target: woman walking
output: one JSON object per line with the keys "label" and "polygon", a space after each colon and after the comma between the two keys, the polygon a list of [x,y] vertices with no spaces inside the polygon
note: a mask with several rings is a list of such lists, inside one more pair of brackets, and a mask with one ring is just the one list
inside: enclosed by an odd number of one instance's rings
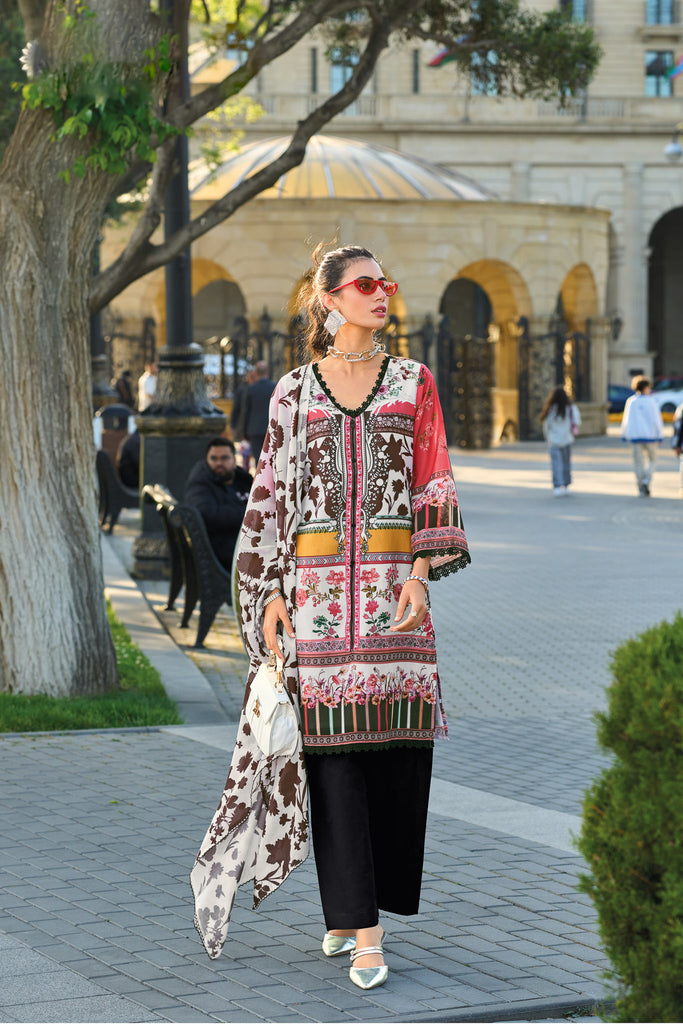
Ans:
{"label": "woman walking", "polygon": [[549,393],[539,418],[542,424],[544,435],[549,445],[554,495],[558,497],[566,495],[571,482],[571,447],[579,430],[581,419],[577,406],[573,404],[569,396],[563,387],[559,386]]}
{"label": "woman walking", "polygon": [[411,916],[418,908],[434,738],[446,736],[429,603],[429,583],[466,565],[469,561],[435,385],[430,370],[413,360],[388,357],[373,333],[385,323],[389,297],[397,292],[370,251],[351,245],[328,253],[320,260],[306,302],[311,363],[288,374],[278,384],[272,400],[270,425],[245,518],[238,565],[243,632],[255,666],[273,650],[284,660],[290,689],[297,694],[311,805],[311,827],[326,930],[322,951],[328,956],[351,952],[351,980],[364,990],[385,983],[388,971],[383,959],[380,910]]}

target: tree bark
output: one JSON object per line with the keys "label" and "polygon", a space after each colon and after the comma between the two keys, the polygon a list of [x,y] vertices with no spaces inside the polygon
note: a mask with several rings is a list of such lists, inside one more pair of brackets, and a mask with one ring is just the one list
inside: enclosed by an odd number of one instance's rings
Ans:
{"label": "tree bark", "polygon": [[90,386],[90,365],[87,299],[95,238],[102,214],[102,184],[79,182],[75,188],[55,180],[51,118],[42,112],[23,113],[15,135],[23,144],[11,146],[5,166],[12,169],[0,178],[0,219],[4,240],[0,247],[0,279],[3,283],[0,305],[0,363],[3,369],[0,391],[0,421],[3,425],[3,456],[0,462],[0,691],[65,695],[100,693],[117,683],[116,662],[105,610],[97,510]]}
{"label": "tree bark", "polygon": [[[4,449],[0,461],[0,691],[29,694],[43,692],[56,696],[93,695],[117,684],[116,660],[105,608],[97,508],[91,397],[88,294],[91,280],[93,247],[107,201],[117,182],[103,172],[90,171],[66,184],[57,176],[90,150],[91,138],[55,141],[52,115],[41,109],[22,112],[0,170],[0,366],[0,417]],[[144,34],[121,30],[142,28],[140,0],[123,0],[115,5],[93,0],[89,6],[98,8],[98,42],[103,59],[122,60],[126,46],[141,53],[146,44]],[[60,16],[54,4],[45,16],[53,21],[51,54],[59,52],[58,26]]]}

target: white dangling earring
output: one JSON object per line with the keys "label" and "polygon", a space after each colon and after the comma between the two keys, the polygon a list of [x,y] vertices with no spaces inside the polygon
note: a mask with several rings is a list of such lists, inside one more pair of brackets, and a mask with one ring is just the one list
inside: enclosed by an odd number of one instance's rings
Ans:
{"label": "white dangling earring", "polygon": [[337,309],[331,309],[324,323],[325,330],[334,338],[341,326],[348,321],[346,319]]}

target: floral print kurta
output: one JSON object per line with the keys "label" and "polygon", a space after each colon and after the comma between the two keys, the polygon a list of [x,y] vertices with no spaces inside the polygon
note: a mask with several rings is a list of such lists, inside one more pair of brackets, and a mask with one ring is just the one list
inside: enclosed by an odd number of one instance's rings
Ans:
{"label": "floral print kurta", "polygon": [[415,361],[384,357],[373,391],[358,410],[338,406],[315,365],[307,412],[306,453],[300,515],[296,539],[296,650],[304,748],[312,752],[432,743],[434,737],[446,735],[437,670],[434,631],[429,613],[418,631],[391,633],[402,585],[416,556],[430,554],[432,580],[466,565],[469,560],[433,377],[428,369]]}
{"label": "floral print kurta", "polygon": [[432,628],[427,619],[419,631],[402,635],[389,633],[401,584],[417,554],[431,554],[430,579],[435,579],[469,563],[435,386],[429,370],[414,361],[387,358],[382,364],[375,387],[361,410],[340,410],[310,366],[297,368],[278,383],[270,405],[270,423],[244,521],[236,560],[242,633],[250,658],[250,669],[234,752],[223,796],[201,845],[191,876],[195,900],[195,922],[210,957],[218,957],[225,941],[237,887],[252,880],[255,907],[308,857],[307,785],[303,749],[290,758],[265,757],[258,749],[244,712],[255,672],[268,654],[263,635],[263,600],[275,585],[281,587],[297,638],[295,647],[284,637],[287,688],[301,706],[304,746],[310,750],[342,751],[350,748],[401,743],[427,743],[444,732]]}

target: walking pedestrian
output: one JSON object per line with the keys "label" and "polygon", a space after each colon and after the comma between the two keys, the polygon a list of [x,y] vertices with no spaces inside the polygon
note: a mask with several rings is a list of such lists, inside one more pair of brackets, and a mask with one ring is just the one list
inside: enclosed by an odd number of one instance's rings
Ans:
{"label": "walking pedestrian", "polygon": [[566,496],[571,482],[571,450],[575,437],[578,433],[581,422],[580,412],[563,387],[558,386],[549,393],[539,418],[542,425],[545,438],[548,442],[551,465],[553,490],[555,497]]}
{"label": "walking pedestrian", "polygon": [[264,361],[258,361],[254,368],[255,381],[247,388],[243,411],[243,432],[249,443],[254,461],[258,464],[269,421],[269,406],[271,397],[275,388],[275,384],[268,376],[268,364]]}
{"label": "walking pedestrian", "polygon": [[663,425],[660,409],[655,399],[651,394],[651,384],[648,378],[642,377],[632,382],[635,394],[629,397],[625,404],[621,427],[622,440],[631,443],[633,455],[635,475],[640,496],[645,497],[650,496],[650,489],[658,447],[663,437]]}
{"label": "walking pedestrian", "polygon": [[145,364],[145,369],[138,381],[138,411],[143,412],[152,404],[156,390],[158,369],[156,362],[149,362]]}
{"label": "walking pedestrian", "polygon": [[[244,522],[237,561],[243,631],[251,662],[249,686],[258,666],[271,650],[284,660],[287,683],[299,706],[304,755],[268,771],[242,721],[224,796],[201,849],[192,876],[197,911],[195,921],[210,955],[217,955],[225,939],[236,880],[253,879],[257,903],[307,855],[304,765],[310,790],[312,836],[326,931],[321,945],[325,955],[352,954],[351,980],[361,989],[373,988],[387,981],[380,910],[413,916],[418,910],[434,739],[446,734],[429,601],[429,584],[469,564],[469,559],[435,383],[428,368],[414,360],[387,356],[375,333],[386,321],[389,297],[397,291],[368,249],[349,245],[319,257],[307,301],[309,351],[313,362],[289,373],[278,384],[270,406],[270,425]],[[259,830],[258,838],[244,838],[249,828]],[[253,869],[241,871],[245,858]]]}
{"label": "walking pedestrian", "polygon": [[130,370],[126,369],[121,374],[116,380],[114,386],[122,403],[133,409],[135,405],[135,399],[133,391],[132,376]]}

